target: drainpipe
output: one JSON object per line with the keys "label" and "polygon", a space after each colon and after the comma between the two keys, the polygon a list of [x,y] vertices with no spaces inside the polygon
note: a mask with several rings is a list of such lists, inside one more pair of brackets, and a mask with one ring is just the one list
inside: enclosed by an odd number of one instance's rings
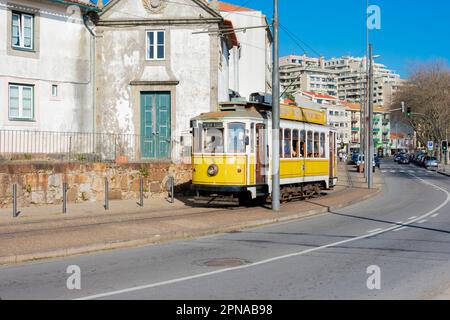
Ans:
{"label": "drainpipe", "polygon": [[95,117],[96,113],[96,81],[95,77],[96,67],[95,61],[96,43],[95,38],[96,36],[93,30],[89,26],[88,24],[89,18],[87,14],[83,14],[83,21],[86,28],[89,32],[91,34],[90,63],[91,79],[92,101],[92,119],[93,123],[92,124],[92,130],[94,135],[96,132],[96,121]]}

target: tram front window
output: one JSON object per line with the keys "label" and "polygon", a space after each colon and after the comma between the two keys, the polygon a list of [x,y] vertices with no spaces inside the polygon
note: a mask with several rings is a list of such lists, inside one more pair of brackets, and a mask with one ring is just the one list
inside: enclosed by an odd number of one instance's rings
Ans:
{"label": "tram front window", "polygon": [[227,152],[232,153],[245,153],[245,124],[243,123],[229,123],[228,126],[228,147]]}
{"label": "tram front window", "polygon": [[204,130],[204,138],[205,136],[204,145],[204,152],[207,153],[222,153],[224,152],[223,141],[224,141],[223,136],[223,128],[207,128],[205,129]]}

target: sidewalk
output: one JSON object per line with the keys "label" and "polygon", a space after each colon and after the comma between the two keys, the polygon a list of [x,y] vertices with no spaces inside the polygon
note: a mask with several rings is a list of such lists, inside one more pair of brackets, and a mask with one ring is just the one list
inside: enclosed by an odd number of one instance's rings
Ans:
{"label": "sidewalk", "polygon": [[439,173],[443,175],[450,176],[450,165],[439,165],[438,170],[437,168],[438,172]]}
{"label": "sidewalk", "polygon": [[[339,163],[339,182],[335,189],[318,198],[283,204],[280,213],[272,213],[270,206],[242,208],[232,207],[196,207],[189,198],[177,198],[173,204],[163,197],[146,199],[143,208],[139,207],[135,201],[110,201],[110,210],[104,210],[103,203],[68,204],[68,214],[61,214],[61,206],[50,206],[18,209],[23,212],[17,218],[13,218],[11,209],[0,209],[0,264],[10,264],[46,258],[52,258],[112,249],[138,246],[231,231],[302,218],[323,213],[361,201],[375,195],[380,190],[382,183],[379,174],[375,175],[375,189],[369,190],[365,188],[364,179],[352,167]],[[346,168],[355,171],[349,173]]]}

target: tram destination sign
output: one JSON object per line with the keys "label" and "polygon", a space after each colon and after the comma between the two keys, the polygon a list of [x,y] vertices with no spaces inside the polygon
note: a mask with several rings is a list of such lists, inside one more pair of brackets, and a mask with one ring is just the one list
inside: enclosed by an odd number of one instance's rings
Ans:
{"label": "tram destination sign", "polygon": [[202,125],[202,127],[207,128],[223,128],[223,122],[204,122]]}

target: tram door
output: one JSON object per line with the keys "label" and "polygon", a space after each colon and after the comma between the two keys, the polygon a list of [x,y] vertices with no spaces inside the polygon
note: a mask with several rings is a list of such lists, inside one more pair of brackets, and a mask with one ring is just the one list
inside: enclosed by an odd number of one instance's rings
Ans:
{"label": "tram door", "polygon": [[267,143],[265,133],[266,135],[265,124],[256,124],[256,149],[255,180],[256,184],[265,184],[265,177],[267,161]]}
{"label": "tram door", "polygon": [[336,136],[335,138],[336,133],[331,131],[329,133],[329,176],[330,178],[334,178],[335,177],[334,172],[335,172],[336,160]]}

